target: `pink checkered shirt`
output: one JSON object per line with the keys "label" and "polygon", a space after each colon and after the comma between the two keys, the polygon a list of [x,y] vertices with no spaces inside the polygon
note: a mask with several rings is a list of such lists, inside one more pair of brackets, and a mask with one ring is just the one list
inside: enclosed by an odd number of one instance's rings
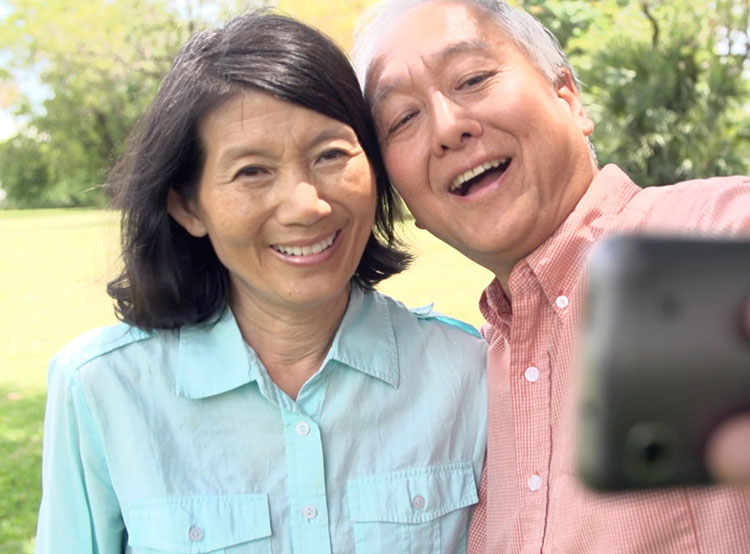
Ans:
{"label": "pink checkered shirt", "polygon": [[488,354],[489,390],[489,419],[487,460],[480,488],[480,502],[472,519],[468,553],[655,554],[750,554],[750,489],[724,487],[600,495],[584,488],[575,475],[575,377],[571,365],[581,307],[582,277],[587,253],[594,242],[612,233],[637,230],[690,231],[705,233],[750,234],[750,177],[719,178],[687,182],[672,186],[640,189],[618,167],[610,165],[601,170],[580,202],[554,235],[514,268],[509,281],[512,305],[496,280],[483,293],[479,306],[488,322],[483,329],[490,346]]}

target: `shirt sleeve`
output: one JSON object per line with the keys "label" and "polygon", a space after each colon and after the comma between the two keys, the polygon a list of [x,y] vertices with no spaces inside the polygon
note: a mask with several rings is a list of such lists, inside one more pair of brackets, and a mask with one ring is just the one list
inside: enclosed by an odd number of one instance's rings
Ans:
{"label": "shirt sleeve", "polygon": [[45,420],[42,471],[42,498],[38,521],[35,548],[36,554],[122,554],[125,542],[125,534],[119,504],[111,484],[103,449],[85,400],[78,373],[56,359],[50,364]]}

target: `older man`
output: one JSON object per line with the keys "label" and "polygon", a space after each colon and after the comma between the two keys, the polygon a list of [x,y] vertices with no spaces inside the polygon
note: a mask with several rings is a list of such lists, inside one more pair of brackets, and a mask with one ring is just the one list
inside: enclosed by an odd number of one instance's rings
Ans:
{"label": "older man", "polygon": [[583,267],[592,243],[616,232],[637,230],[660,230],[738,234],[750,233],[750,177],[713,179],[642,190],[616,166],[598,167],[588,138],[595,129],[581,102],[573,70],[549,33],[529,15],[493,0],[386,0],[361,30],[355,48],[355,61],[375,118],[387,168],[394,183],[420,225],[494,273],[496,278],[483,293],[479,306],[487,320],[484,333],[489,343],[489,443],[481,499],[470,530],[470,552],[640,553],[721,554],[750,552],[750,491],[726,487],[599,496],[583,488],[575,475],[574,452],[573,368],[571,361],[581,309]]}

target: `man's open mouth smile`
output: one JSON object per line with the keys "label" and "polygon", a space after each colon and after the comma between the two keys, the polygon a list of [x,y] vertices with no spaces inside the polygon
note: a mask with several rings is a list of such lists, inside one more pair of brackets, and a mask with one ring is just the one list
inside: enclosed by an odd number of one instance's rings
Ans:
{"label": "man's open mouth smile", "polygon": [[477,184],[482,178],[490,174],[500,175],[507,169],[511,162],[511,158],[503,158],[486,162],[464,172],[456,177],[451,183],[449,189],[449,193],[461,196],[466,196],[473,185]]}

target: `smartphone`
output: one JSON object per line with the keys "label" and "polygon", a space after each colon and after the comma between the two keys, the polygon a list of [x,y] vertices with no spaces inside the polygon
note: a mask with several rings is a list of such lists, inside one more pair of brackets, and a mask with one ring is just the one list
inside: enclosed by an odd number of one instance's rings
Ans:
{"label": "smartphone", "polygon": [[745,315],[750,298],[750,239],[693,238],[666,236],[626,235],[614,237],[596,246],[589,261],[578,357],[582,372],[578,450],[578,469],[583,482],[595,490],[610,491],[711,483],[704,462],[704,445],[709,434],[722,419],[750,409],[750,343],[744,330]]}

